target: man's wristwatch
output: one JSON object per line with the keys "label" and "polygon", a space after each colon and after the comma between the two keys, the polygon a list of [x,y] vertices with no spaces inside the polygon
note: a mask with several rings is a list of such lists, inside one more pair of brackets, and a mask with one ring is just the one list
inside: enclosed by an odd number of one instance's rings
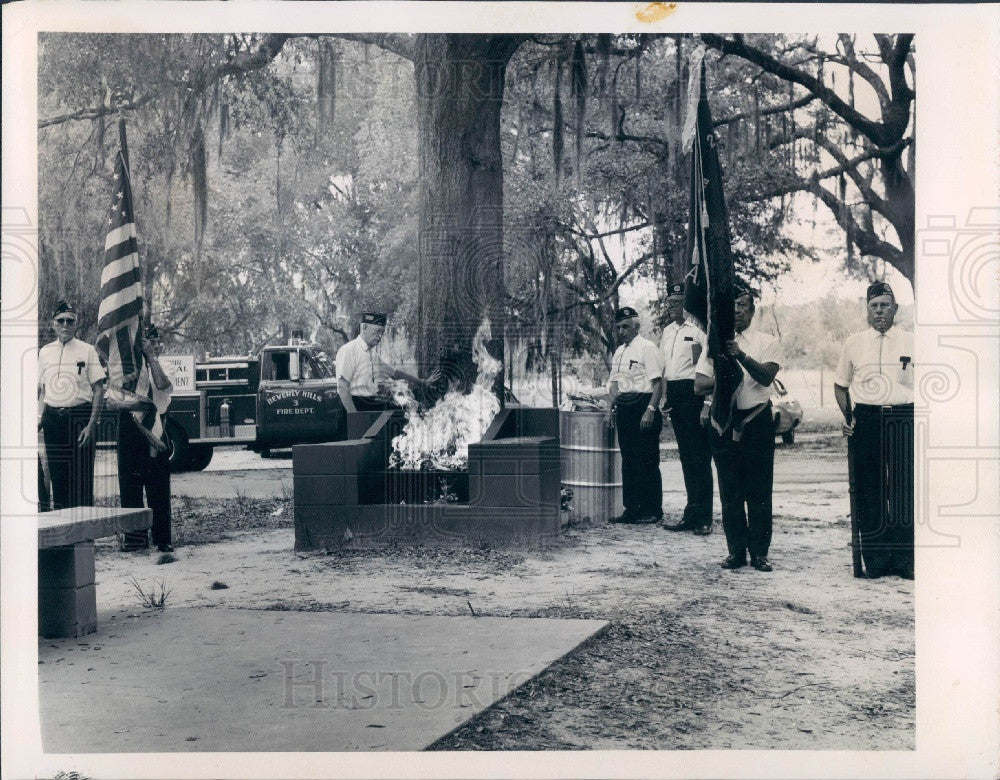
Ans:
{"label": "man's wristwatch", "polygon": [[655,407],[651,405],[647,405],[647,410],[652,411],[656,411]]}

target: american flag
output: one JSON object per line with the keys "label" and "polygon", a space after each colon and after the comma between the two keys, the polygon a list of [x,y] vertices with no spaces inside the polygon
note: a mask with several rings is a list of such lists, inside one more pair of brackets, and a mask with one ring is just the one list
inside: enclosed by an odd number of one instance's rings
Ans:
{"label": "american flag", "polygon": [[[133,392],[140,397],[151,397],[151,384],[139,343],[143,305],[141,279],[131,187],[126,153],[124,148],[117,153],[114,178],[115,189],[108,215],[104,262],[101,278],[101,298],[99,308],[97,350],[108,364],[109,394],[117,392],[127,396]],[[137,422],[158,437],[163,431],[156,411],[135,414]]]}
{"label": "american flag", "polygon": [[735,337],[734,287],[735,275],[728,215],[725,201],[721,166],[707,94],[703,46],[698,48],[691,63],[687,116],[683,133],[684,143],[692,152],[691,191],[687,249],[692,265],[686,280],[685,309],[708,334],[708,356],[713,359],[716,383],[710,414],[713,426],[721,434],[731,425],[735,392],[742,378],[742,371],[736,361],[725,352],[725,342]]}

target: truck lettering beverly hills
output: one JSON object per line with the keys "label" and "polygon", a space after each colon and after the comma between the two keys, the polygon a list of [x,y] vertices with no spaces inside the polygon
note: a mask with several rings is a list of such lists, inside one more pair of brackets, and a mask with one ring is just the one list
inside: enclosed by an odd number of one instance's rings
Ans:
{"label": "truck lettering beverly hills", "polygon": [[173,394],[166,416],[166,432],[173,446],[170,466],[173,471],[200,470],[208,466],[215,445],[243,444],[266,457],[271,449],[290,447],[295,444],[334,441],[339,437],[345,412],[337,392],[334,364],[318,346],[293,340],[287,345],[265,346],[258,358],[246,356],[212,358],[195,364],[190,356],[177,356],[177,360],[194,366],[194,385]]}

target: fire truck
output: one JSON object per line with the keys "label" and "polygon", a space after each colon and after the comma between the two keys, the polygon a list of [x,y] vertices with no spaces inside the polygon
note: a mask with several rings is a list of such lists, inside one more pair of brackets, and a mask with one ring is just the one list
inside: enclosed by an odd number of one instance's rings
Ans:
{"label": "fire truck", "polygon": [[172,376],[175,387],[165,418],[165,429],[172,445],[171,471],[203,470],[210,463],[215,446],[242,444],[268,458],[272,449],[286,448],[298,443],[315,443],[337,440],[345,411],[338,394],[334,363],[320,347],[293,337],[287,345],[265,346],[258,357],[230,356],[209,358],[196,363],[192,356],[165,356],[161,361]]}

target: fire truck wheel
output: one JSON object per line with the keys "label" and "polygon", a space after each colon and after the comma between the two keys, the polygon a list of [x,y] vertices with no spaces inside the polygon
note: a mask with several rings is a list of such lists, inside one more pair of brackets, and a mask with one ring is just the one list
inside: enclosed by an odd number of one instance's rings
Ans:
{"label": "fire truck wheel", "polygon": [[189,452],[187,468],[193,471],[200,471],[205,469],[211,461],[213,456],[213,447],[210,445],[198,444],[200,445],[189,445]]}
{"label": "fire truck wheel", "polygon": [[169,464],[171,473],[178,473],[190,469],[189,460],[190,446],[184,430],[174,420],[166,419],[165,432],[170,442],[170,450]]}

